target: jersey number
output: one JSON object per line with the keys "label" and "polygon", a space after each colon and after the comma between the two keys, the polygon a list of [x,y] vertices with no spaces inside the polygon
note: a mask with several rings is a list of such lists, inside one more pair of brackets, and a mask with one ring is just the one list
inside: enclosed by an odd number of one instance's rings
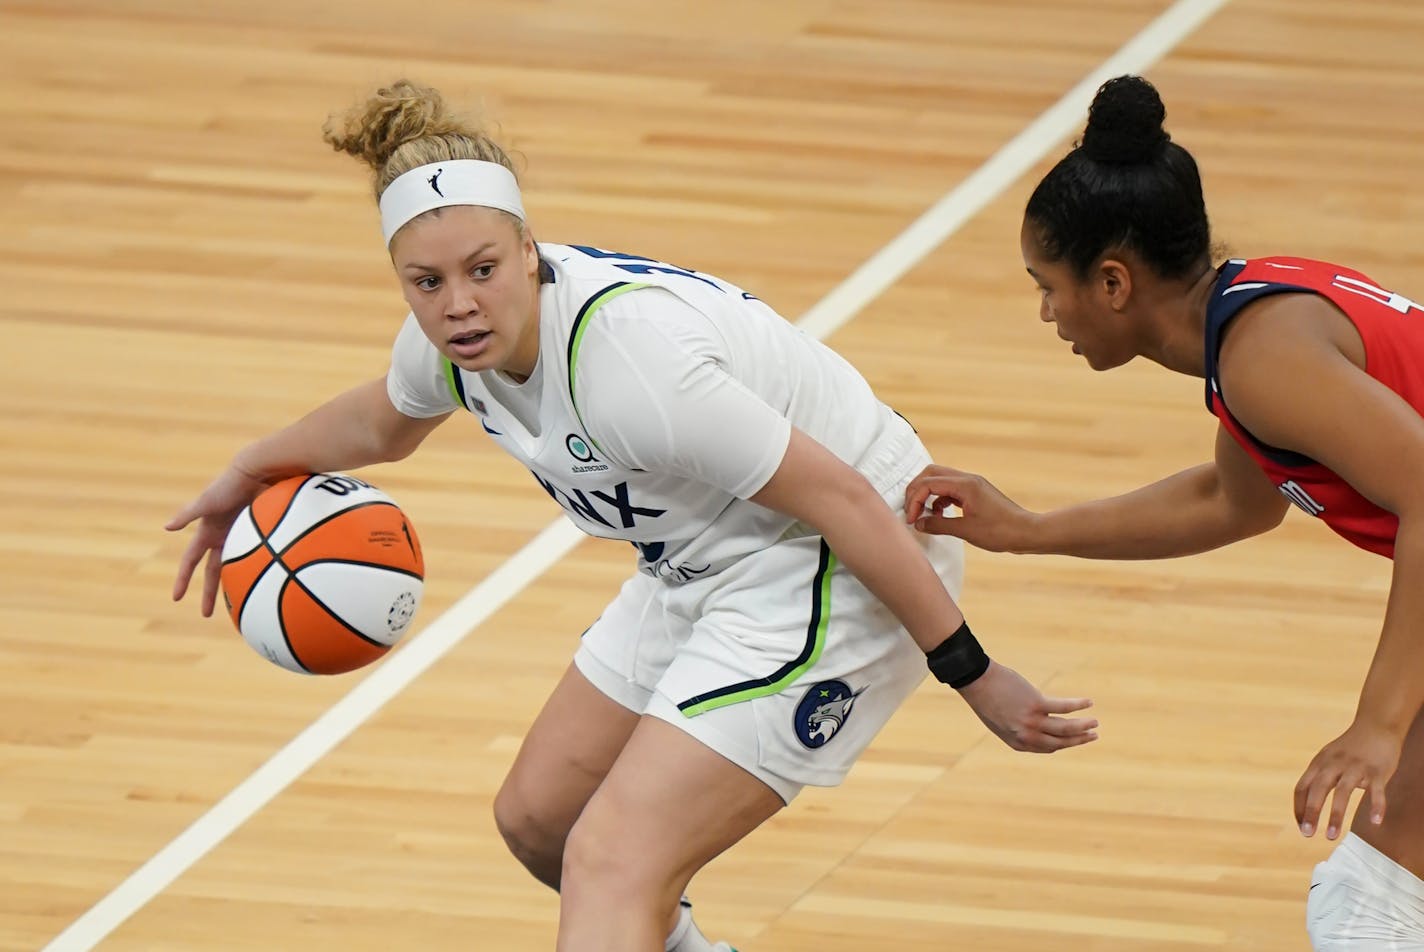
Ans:
{"label": "jersey number", "polygon": [[[604,250],[589,246],[571,245],[571,247],[587,255],[607,262],[620,269],[636,275],[645,275],[651,273],[677,275],[700,281],[725,294],[727,289],[705,276],[693,271],[641,256]],[[743,290],[741,297],[747,300],[759,300],[756,296]]]}
{"label": "jersey number", "polygon": [[1424,310],[1419,304],[1396,293],[1383,289],[1364,281],[1343,275],[1336,275],[1332,283],[1337,288],[1369,298],[1402,314],[1407,314],[1411,309]]}
{"label": "jersey number", "polygon": [[608,251],[588,246],[572,245],[572,247],[588,256],[604,260],[618,268],[633,274],[642,275],[653,273],[679,275],[701,281],[720,291],[724,290],[708,278],[694,272],[641,256]]}

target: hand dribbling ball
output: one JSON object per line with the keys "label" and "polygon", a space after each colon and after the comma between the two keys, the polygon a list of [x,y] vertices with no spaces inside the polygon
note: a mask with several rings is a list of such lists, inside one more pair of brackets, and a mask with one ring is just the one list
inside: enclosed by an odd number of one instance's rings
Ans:
{"label": "hand dribbling ball", "polygon": [[419,541],[407,518],[393,500],[371,484],[344,474],[313,474],[288,478],[267,488],[237,516],[222,549],[221,590],[231,618],[248,645],[276,665],[299,673],[338,674],[360,668],[383,656],[409,628],[423,591],[424,563]]}

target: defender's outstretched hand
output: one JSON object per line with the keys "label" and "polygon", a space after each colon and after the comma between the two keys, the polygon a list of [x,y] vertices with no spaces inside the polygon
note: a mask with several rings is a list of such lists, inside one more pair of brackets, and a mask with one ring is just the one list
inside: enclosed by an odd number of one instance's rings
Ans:
{"label": "defender's outstretched hand", "polygon": [[[1017,505],[983,477],[944,466],[931,464],[910,482],[906,490],[905,508],[906,520],[921,532],[955,536],[979,548],[991,551],[1019,552],[1025,550],[1031,529],[1034,514]],[[961,516],[945,516],[945,510],[952,505],[960,510]]]}

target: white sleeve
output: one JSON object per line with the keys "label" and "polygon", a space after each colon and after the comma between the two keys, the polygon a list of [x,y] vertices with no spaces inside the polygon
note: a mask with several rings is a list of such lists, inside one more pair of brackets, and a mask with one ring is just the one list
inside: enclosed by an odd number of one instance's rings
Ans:
{"label": "white sleeve", "polygon": [[391,365],[386,378],[388,396],[395,409],[406,416],[423,419],[442,415],[460,408],[453,396],[446,380],[441,356],[421,330],[412,314],[406,320],[399,333],[392,350]]}
{"label": "white sleeve", "polygon": [[766,484],[780,464],[790,440],[791,422],[727,370],[727,347],[710,318],[668,291],[648,288],[625,294],[600,308],[583,334],[575,366],[574,399],[588,434],[609,459],[630,468],[682,476],[706,483],[742,499],[752,496]]}

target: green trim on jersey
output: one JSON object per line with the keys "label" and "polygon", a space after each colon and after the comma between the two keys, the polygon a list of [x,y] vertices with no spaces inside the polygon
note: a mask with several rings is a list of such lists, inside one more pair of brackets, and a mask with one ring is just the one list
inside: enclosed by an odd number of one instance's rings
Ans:
{"label": "green trim on jersey", "polygon": [[464,390],[463,383],[459,376],[458,372],[450,360],[442,356],[441,360],[443,367],[446,382],[455,401],[464,409],[469,409]]}
{"label": "green trim on jersey", "polygon": [[797,657],[766,677],[727,686],[691,698],[678,704],[679,711],[688,718],[705,712],[756,698],[779,693],[791,685],[818,661],[824,648],[831,611],[831,581],[838,561],[823,538],[820,544],[820,560],[812,585],[812,603],[806,642]]}
{"label": "green trim on jersey", "polygon": [[[655,286],[647,283],[620,282],[606,287],[585,302],[573,322],[568,349],[568,384],[571,403],[581,426],[583,422],[574,395],[574,374],[579,350],[587,322],[603,305],[627,292]],[[470,409],[460,373],[450,360],[441,356],[441,362],[445,381],[455,402],[465,409]],[[589,436],[590,441],[597,447],[597,443]]]}
{"label": "green trim on jersey", "polygon": [[[571,404],[587,436],[587,428],[582,419],[574,392],[574,386],[576,366],[583,335],[588,325],[588,321],[606,303],[628,292],[654,286],[646,283],[617,282],[604,288],[586,301],[573,321],[568,346],[568,386]],[[601,451],[593,437],[589,435],[590,442]]]}

